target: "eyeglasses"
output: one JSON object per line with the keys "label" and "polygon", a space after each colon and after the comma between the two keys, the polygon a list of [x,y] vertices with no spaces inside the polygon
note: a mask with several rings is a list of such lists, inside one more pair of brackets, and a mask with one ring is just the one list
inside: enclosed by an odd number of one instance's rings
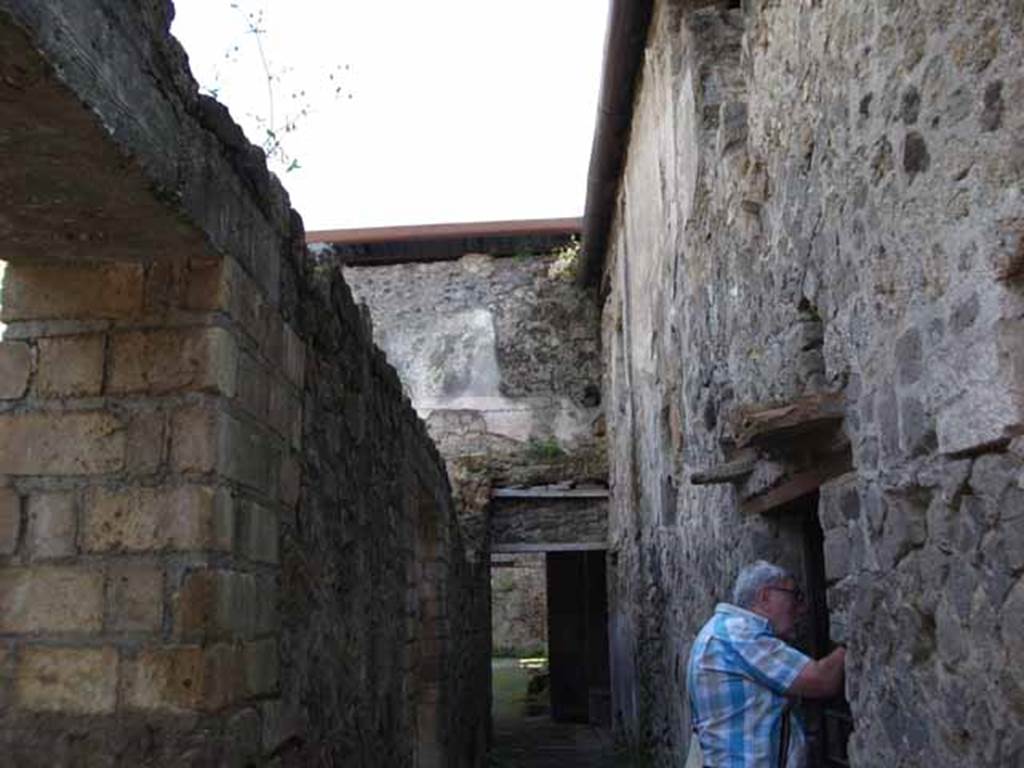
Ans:
{"label": "eyeglasses", "polygon": [[784,592],[790,594],[798,605],[804,603],[805,597],[802,591],[799,587],[791,588],[786,588],[778,586],[768,586],[767,589],[780,592]]}

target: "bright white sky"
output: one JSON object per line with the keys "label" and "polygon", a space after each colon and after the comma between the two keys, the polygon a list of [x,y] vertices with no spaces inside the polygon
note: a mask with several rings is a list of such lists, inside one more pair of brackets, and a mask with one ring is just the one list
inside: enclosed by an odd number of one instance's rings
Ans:
{"label": "bright white sky", "polygon": [[251,115],[269,115],[264,70],[259,61],[254,35],[246,33],[245,12],[263,10],[265,34],[260,37],[272,71],[281,75],[273,90],[277,119],[294,108],[290,93],[304,89],[312,110],[285,139],[285,148],[301,167],[288,173],[277,170],[308,230],[427,223],[580,216],[585,201],[585,182],[595,116],[608,0],[176,0],[177,16],[172,30],[188,51],[193,72],[203,88],[214,89],[255,144],[264,134]]}

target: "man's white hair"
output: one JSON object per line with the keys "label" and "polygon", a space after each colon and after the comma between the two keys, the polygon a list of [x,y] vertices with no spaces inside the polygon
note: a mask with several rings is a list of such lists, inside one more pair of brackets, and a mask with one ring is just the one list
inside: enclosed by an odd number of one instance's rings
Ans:
{"label": "man's white hair", "polygon": [[788,580],[797,581],[789,571],[763,560],[759,560],[742,568],[737,577],[733,591],[733,604],[743,608],[749,608],[754,604],[757,598],[758,591],[765,586],[776,585]]}

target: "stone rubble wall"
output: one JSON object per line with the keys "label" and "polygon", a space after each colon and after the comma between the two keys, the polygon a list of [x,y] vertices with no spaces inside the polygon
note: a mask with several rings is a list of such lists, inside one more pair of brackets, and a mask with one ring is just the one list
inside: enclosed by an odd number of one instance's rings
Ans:
{"label": "stone rubble wall", "polygon": [[289,209],[287,196],[221,106],[198,95],[181,50],[167,33],[172,6],[161,2],[67,5],[12,0],[0,4],[4,125],[14,151],[5,157],[3,322],[7,325],[0,356],[0,763],[19,765],[381,765],[479,765],[485,749],[488,622],[476,620],[481,588],[466,560],[443,463],[370,334],[338,270],[318,266],[305,252],[301,219]]}
{"label": "stone rubble wall", "polygon": [[600,405],[599,325],[596,310],[567,275],[559,273],[558,255],[536,254],[500,258],[470,253],[457,261],[367,267],[345,266],[344,273],[357,299],[370,309],[375,340],[388,356],[446,461],[469,545],[486,563],[487,513],[492,487],[605,479],[604,421]]}
{"label": "stone rubble wall", "polygon": [[547,596],[545,553],[496,554],[491,557],[491,584],[492,653],[496,656],[526,657],[547,655]]}
{"label": "stone rubble wall", "polygon": [[[343,765],[480,765],[486,750],[488,716],[478,703],[488,699],[489,627],[480,617],[480,576],[466,557],[442,459],[402,391],[396,372],[372,342],[370,332],[339,271],[317,266],[304,254],[293,262],[297,288],[292,306],[298,327],[310,334],[309,382],[303,415],[306,446],[303,456],[300,514],[282,534],[282,581],[289,589],[283,602],[283,680],[281,719],[304,744],[291,761],[306,766],[325,753]],[[430,759],[425,758],[422,718],[434,718]]]}
{"label": "stone rubble wall", "polygon": [[604,387],[611,467],[611,631],[615,722],[621,734],[653,750],[659,764],[672,765],[688,740],[683,669],[692,639],[718,599],[726,599],[738,567],[758,556],[794,563],[784,524],[768,516],[742,514],[732,485],[691,486],[690,476],[728,459],[729,414],[742,405],[779,402],[820,391],[841,391],[854,470],[822,487],[820,504],[833,631],[850,646],[847,687],[856,727],[851,744],[852,765],[1018,765],[1024,758],[1024,649],[1021,619],[1024,614],[1024,355],[1024,210],[1022,206],[1024,6],[1017,2],[836,0],[694,3],[664,0],[656,3],[606,267],[603,317]]}
{"label": "stone rubble wall", "polygon": [[[557,257],[543,254],[501,258],[470,254],[456,261],[368,267],[347,266],[344,272],[358,300],[366,303],[371,312],[376,339],[398,371],[414,405],[428,422],[434,413],[455,412],[463,417],[478,414],[485,434],[519,443],[569,451],[593,441],[599,394],[599,328],[595,314],[568,277],[551,274]],[[444,431],[444,435],[466,425],[459,423]]]}
{"label": "stone rubble wall", "polygon": [[526,546],[588,544],[600,549],[608,542],[608,504],[602,499],[536,499],[493,499],[490,513],[491,545],[496,551],[505,546],[512,548]]}

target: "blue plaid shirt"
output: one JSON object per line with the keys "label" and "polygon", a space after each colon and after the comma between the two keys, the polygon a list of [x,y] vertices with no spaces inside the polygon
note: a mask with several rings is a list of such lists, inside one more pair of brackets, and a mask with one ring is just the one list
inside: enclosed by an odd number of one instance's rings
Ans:
{"label": "blue plaid shirt", "polygon": [[[787,701],[783,695],[811,659],[775,636],[768,619],[730,604],[720,603],[695,640],[690,657],[687,674],[693,720],[704,754],[705,765],[715,768],[777,768],[783,714]],[[804,735],[797,718],[792,717],[788,768],[801,768],[804,758]]]}

